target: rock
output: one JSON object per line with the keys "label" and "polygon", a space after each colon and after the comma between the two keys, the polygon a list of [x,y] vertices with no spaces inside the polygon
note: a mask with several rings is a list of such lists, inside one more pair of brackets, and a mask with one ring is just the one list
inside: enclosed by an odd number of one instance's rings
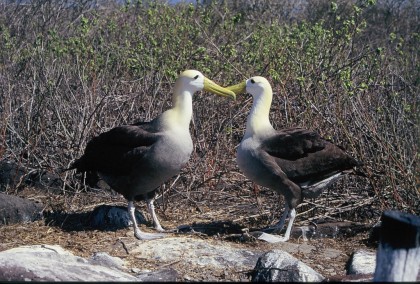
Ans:
{"label": "rock", "polygon": [[225,270],[242,271],[251,270],[255,265],[260,253],[245,249],[236,248],[225,242],[204,240],[188,237],[168,237],[164,239],[152,240],[145,242],[136,242],[132,244],[125,244],[130,254],[134,254],[139,259],[146,259],[152,261],[158,261],[162,263],[180,263],[180,265],[190,267],[191,271],[196,269],[200,271],[204,274],[211,271],[218,271],[223,274]]}
{"label": "rock", "polygon": [[28,173],[25,179],[25,184],[34,187],[38,189],[56,194],[62,193],[63,181],[58,174],[49,172],[41,169],[42,170],[33,170]]}
{"label": "rock", "polygon": [[[23,246],[0,252],[0,279],[8,281],[139,281],[139,279],[129,274],[115,268],[114,261],[111,266],[98,265],[97,259],[87,260],[83,258],[76,256],[57,245],[35,245],[33,246]],[[107,255],[106,259],[113,258]]]}
{"label": "rock", "polygon": [[39,203],[29,200],[15,196],[2,193],[0,193],[0,225],[7,225],[17,223],[33,222],[42,218],[43,204]]}
{"label": "rock", "polygon": [[110,267],[112,268],[123,269],[124,264],[123,260],[117,257],[110,256],[110,255],[104,252],[98,252],[94,254],[93,254],[89,260],[90,264],[100,265]]}
{"label": "rock", "polygon": [[22,183],[24,178],[25,173],[25,169],[17,164],[13,162],[5,160],[1,160],[0,163],[0,191],[5,191],[10,187],[14,188],[15,187]]}
{"label": "rock", "polygon": [[309,242],[296,243],[288,242],[279,242],[272,244],[267,244],[267,247],[272,250],[276,250],[274,249],[285,251],[291,254],[295,254],[300,253],[304,255],[309,255],[315,253],[321,258],[326,259],[339,259],[343,255],[343,251],[335,249],[336,248],[327,247],[319,251],[314,245],[309,244]]}
{"label": "rock", "polygon": [[[62,229],[69,231],[79,231],[91,229],[95,229],[103,231],[114,231],[132,226],[126,207],[120,206],[100,205],[92,211],[86,212],[77,212],[73,213],[61,211],[50,211],[44,212],[45,223],[46,223],[52,226],[58,226]],[[136,217],[139,224],[142,224],[146,222],[144,217],[140,212],[136,211],[135,212]]]}
{"label": "rock", "polygon": [[[135,268],[135,267],[131,269],[131,272],[138,274],[139,274],[143,271],[141,269],[137,268]],[[144,272],[146,273],[150,272],[152,271],[148,270],[146,271]]]}
{"label": "rock", "polygon": [[137,281],[152,282],[165,282],[163,281],[174,282],[180,279],[177,271],[171,268],[167,268],[169,269],[158,270],[160,271],[146,272],[140,273],[135,276],[140,280]]}
{"label": "rock", "polygon": [[[96,228],[111,230],[126,228],[132,225],[127,209],[127,207],[119,206],[102,205],[97,207],[96,207],[90,216],[89,226]],[[141,213],[136,210],[135,213],[136,218],[139,224],[147,222]]]}
{"label": "rock", "polygon": [[259,258],[257,263],[251,276],[252,277],[251,281],[256,282],[320,282],[325,278],[314,270],[286,252],[279,250],[273,250],[264,254]]}
{"label": "rock", "polygon": [[373,280],[373,274],[354,274],[352,275],[345,275],[333,276],[326,279],[325,280],[324,282],[334,282],[332,283],[339,282],[346,282],[344,283],[353,282],[372,282]]}
{"label": "rock", "polygon": [[32,169],[18,165],[17,163],[4,159],[0,161],[0,191],[5,191],[10,188],[18,189],[21,186],[30,186],[57,194],[61,193],[62,191],[63,182],[59,175],[54,173],[49,172],[43,169]]}
{"label": "rock", "polygon": [[373,274],[375,270],[376,262],[376,254],[375,252],[371,252],[364,250],[356,250],[352,255],[348,264],[347,274],[349,275],[362,274]]}
{"label": "rock", "polygon": [[347,275],[343,275],[333,276],[328,279],[327,278],[327,282],[373,282],[373,274],[375,270],[376,260],[376,253],[364,250],[356,250],[352,255],[347,264]]}

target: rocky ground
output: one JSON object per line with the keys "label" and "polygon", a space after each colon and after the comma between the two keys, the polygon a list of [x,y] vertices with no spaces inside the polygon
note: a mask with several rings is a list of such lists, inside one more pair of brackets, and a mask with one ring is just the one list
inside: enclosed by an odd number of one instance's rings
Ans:
{"label": "rocky ground", "polygon": [[[348,262],[353,252],[360,249],[375,252],[377,243],[371,238],[373,222],[364,224],[329,218],[325,220],[320,219],[310,222],[306,219],[298,216],[292,238],[289,242],[272,244],[258,240],[248,233],[274,222],[269,205],[279,199],[270,191],[261,190],[256,198],[254,194],[238,195],[228,192],[215,191],[212,199],[200,202],[182,194],[178,196],[172,195],[170,201],[161,197],[156,200],[157,211],[163,226],[168,229],[183,228],[179,233],[168,233],[168,238],[155,241],[139,241],[134,238],[132,229],[100,225],[94,225],[93,216],[102,205],[126,207],[126,202],[123,197],[110,191],[96,190],[67,193],[56,187],[55,187],[21,186],[16,191],[11,186],[3,191],[9,195],[18,196],[42,205],[43,215],[41,219],[31,222],[22,222],[14,224],[0,224],[0,251],[27,245],[58,245],[76,255],[87,259],[96,253],[104,252],[124,260],[128,273],[135,275],[140,272],[172,269],[176,271],[176,281],[248,281],[257,258],[265,252],[275,249],[284,250],[312,268],[328,279],[333,279],[338,276],[346,275]],[[145,231],[153,231],[149,222],[145,204],[138,201],[137,206],[139,212],[145,213],[145,220],[141,225]],[[302,227],[316,229],[316,234],[310,233],[306,235],[307,241],[302,235]],[[198,253],[202,263],[193,263],[188,259],[196,258]],[[217,254],[228,253],[222,262],[218,261]],[[163,247],[162,251],[156,250],[159,246]],[[242,264],[236,266],[235,261]]]}
{"label": "rocky ground", "polygon": [[[133,275],[137,272],[148,270],[153,271],[165,268],[172,268],[177,270],[179,280],[228,281],[249,281],[249,273],[255,264],[248,265],[246,270],[240,270],[226,266],[226,269],[214,268],[210,265],[205,269],[201,266],[188,265],[184,260],[192,258],[186,253],[190,250],[197,250],[197,247],[189,247],[187,243],[195,243],[190,240],[202,241],[207,245],[214,245],[220,247],[243,249],[252,251],[259,255],[274,249],[285,250],[327,278],[346,274],[346,265],[353,252],[361,248],[375,252],[375,244],[369,241],[369,230],[365,228],[351,231],[358,226],[349,225],[342,229],[332,223],[327,226],[336,231],[336,237],[329,234],[324,237],[311,238],[305,241],[299,233],[299,225],[305,225],[305,220],[298,221],[292,239],[287,243],[270,244],[250,237],[244,238],[243,232],[247,230],[246,222],[232,222],[228,220],[211,221],[207,219],[199,218],[200,214],[192,214],[181,223],[177,223],[171,218],[162,218],[163,227],[174,228],[178,225],[187,224],[194,228],[195,234],[189,230],[185,233],[174,233],[168,234],[168,239],[158,242],[177,242],[184,243],[186,252],[171,258],[158,258],[147,255],[138,255],[142,251],[132,252],[136,247],[146,242],[135,239],[131,228],[108,230],[85,227],[83,219],[88,217],[100,203],[95,203],[84,208],[85,213],[80,212],[69,214],[57,213],[55,217],[50,216],[34,222],[6,225],[0,226],[0,251],[25,245],[45,244],[52,245],[59,245],[77,256],[88,258],[99,252],[104,252],[122,259],[126,262],[126,266]],[[150,222],[142,225],[145,231],[154,231],[150,227]],[[58,203],[65,202],[59,198],[54,200]],[[28,194],[29,199],[34,199],[35,195]],[[209,252],[215,249],[210,247]],[[117,204],[122,205],[123,200]],[[165,215],[170,216],[169,211]]]}

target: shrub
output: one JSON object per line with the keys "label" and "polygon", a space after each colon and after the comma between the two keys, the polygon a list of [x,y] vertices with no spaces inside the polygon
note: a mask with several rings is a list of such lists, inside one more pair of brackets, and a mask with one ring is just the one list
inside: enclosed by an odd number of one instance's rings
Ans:
{"label": "shrub", "polygon": [[[140,1],[118,5],[110,1],[98,2],[61,0],[57,1],[31,1],[24,5],[2,2],[0,12],[0,106],[2,121],[0,128],[1,146],[0,157],[17,161],[27,166],[59,173],[73,160],[81,155],[88,140],[95,135],[117,125],[151,119],[169,107],[173,82],[182,70],[194,68],[225,86],[255,75],[265,76],[271,81],[275,95],[270,116],[275,127],[302,126],[318,130],[321,134],[342,145],[363,162],[367,178],[360,188],[369,199],[351,212],[350,218],[358,214],[356,209],[376,205],[379,209],[394,208],[419,214],[418,124],[419,82],[419,32],[411,6],[399,6],[398,15],[384,8],[385,4],[372,1],[318,1],[316,6],[301,4],[297,10],[286,0],[286,5],[265,9],[247,5],[235,5],[235,1],[226,3],[184,4],[169,5],[159,1]],[[242,136],[250,100],[244,95],[234,104],[216,97],[199,95],[195,96],[192,132],[195,150],[188,166],[183,170],[180,189],[170,194],[172,199],[180,192],[196,201],[209,201],[217,190],[237,192],[245,183],[233,160],[235,148]],[[62,176],[68,189],[81,189],[75,174]],[[372,16],[389,18],[390,28],[385,29],[381,20],[373,21]],[[411,17],[401,17],[404,11]]]}

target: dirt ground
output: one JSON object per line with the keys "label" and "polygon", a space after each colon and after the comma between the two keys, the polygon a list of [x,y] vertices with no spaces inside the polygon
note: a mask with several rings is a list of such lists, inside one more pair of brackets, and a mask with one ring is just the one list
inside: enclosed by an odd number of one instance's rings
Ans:
{"label": "dirt ground", "polygon": [[[42,220],[26,224],[15,224],[0,227],[0,251],[24,245],[47,244],[59,245],[79,256],[87,258],[96,252],[106,252],[113,256],[119,257],[125,260],[129,268],[140,269],[156,270],[165,267],[172,267],[178,271],[182,280],[190,280],[182,277],[187,274],[195,280],[245,281],[249,279],[247,275],[248,271],[236,271],[221,274],[215,271],[214,275],[204,274],[200,271],[191,271],[191,267],[182,267],[181,263],[164,264],[151,262],[147,260],[138,259],[128,253],[120,238],[134,238],[131,228],[121,229],[108,231],[91,228],[84,223],[84,219],[98,206],[103,204],[114,205],[126,205],[125,199],[121,196],[112,192],[101,191],[81,192],[70,194],[60,194],[44,192],[31,188],[26,188],[18,192],[18,196],[42,202],[45,207],[46,217]],[[264,252],[271,249],[271,245],[262,241],[250,239],[244,241],[238,237],[246,230],[252,231],[266,226],[275,221],[273,206],[280,199],[270,191],[260,191],[258,195],[251,193],[243,195],[237,195],[226,192],[217,197],[217,191],[212,198],[201,201],[197,196],[181,194],[177,197],[176,193],[166,199],[158,198],[156,202],[157,212],[164,228],[173,229],[181,225],[193,226],[200,233],[193,236],[210,241],[222,240],[232,246]],[[361,248],[374,251],[377,244],[369,239],[370,225],[366,224],[363,228],[332,237],[309,239],[306,243],[315,247],[316,251],[311,254],[291,253],[296,257],[326,277],[332,277],[346,274],[346,263],[354,251]],[[342,252],[338,258],[319,258],[319,254],[326,249],[335,249]],[[144,202],[137,202],[137,209],[149,219]],[[308,219],[297,216],[296,226],[309,224]],[[306,242],[301,238],[292,238],[289,242],[298,244]],[[149,223],[140,225],[146,231],[153,231]]]}

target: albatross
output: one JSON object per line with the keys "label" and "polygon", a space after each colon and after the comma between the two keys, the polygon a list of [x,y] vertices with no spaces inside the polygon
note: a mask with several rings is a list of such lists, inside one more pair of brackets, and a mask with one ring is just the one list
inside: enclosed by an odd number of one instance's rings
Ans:
{"label": "albatross", "polygon": [[285,200],[285,210],[279,221],[268,229],[276,233],[280,232],[284,226],[286,219],[289,215],[289,222],[284,236],[276,240],[285,242],[289,240],[292,227],[296,214],[296,207],[302,202],[303,197],[314,198],[321,194],[322,190],[343,174],[351,172],[352,168],[362,164],[349,155],[341,148],[323,138],[316,132],[298,127],[275,130],[269,120],[269,114],[273,95],[270,83],[263,77],[255,76],[239,84],[227,87],[237,95],[245,93],[251,94],[253,98],[253,104],[246,121],[246,128],[244,136],[237,149],[236,158],[238,166],[245,176],[257,184],[271,189],[284,196]]}
{"label": "albatross", "polygon": [[133,227],[135,237],[141,240],[148,240],[164,237],[163,233],[150,233],[142,232],[136,222],[134,201],[146,200],[149,212],[153,220],[154,228],[160,232],[164,232],[155,213],[153,197],[157,188],[163,183],[180,172],[189,159],[193,149],[193,143],[189,131],[189,127],[193,112],[192,105],[193,93],[203,90],[218,95],[235,99],[235,93],[220,86],[204,76],[201,72],[194,70],[186,70],[180,74],[175,83],[172,100],[172,107],[151,121],[116,127],[95,137],[89,141],[82,156],[71,164],[68,170],[75,169],[79,172],[96,173],[113,189],[124,196],[128,202],[128,211]]}

